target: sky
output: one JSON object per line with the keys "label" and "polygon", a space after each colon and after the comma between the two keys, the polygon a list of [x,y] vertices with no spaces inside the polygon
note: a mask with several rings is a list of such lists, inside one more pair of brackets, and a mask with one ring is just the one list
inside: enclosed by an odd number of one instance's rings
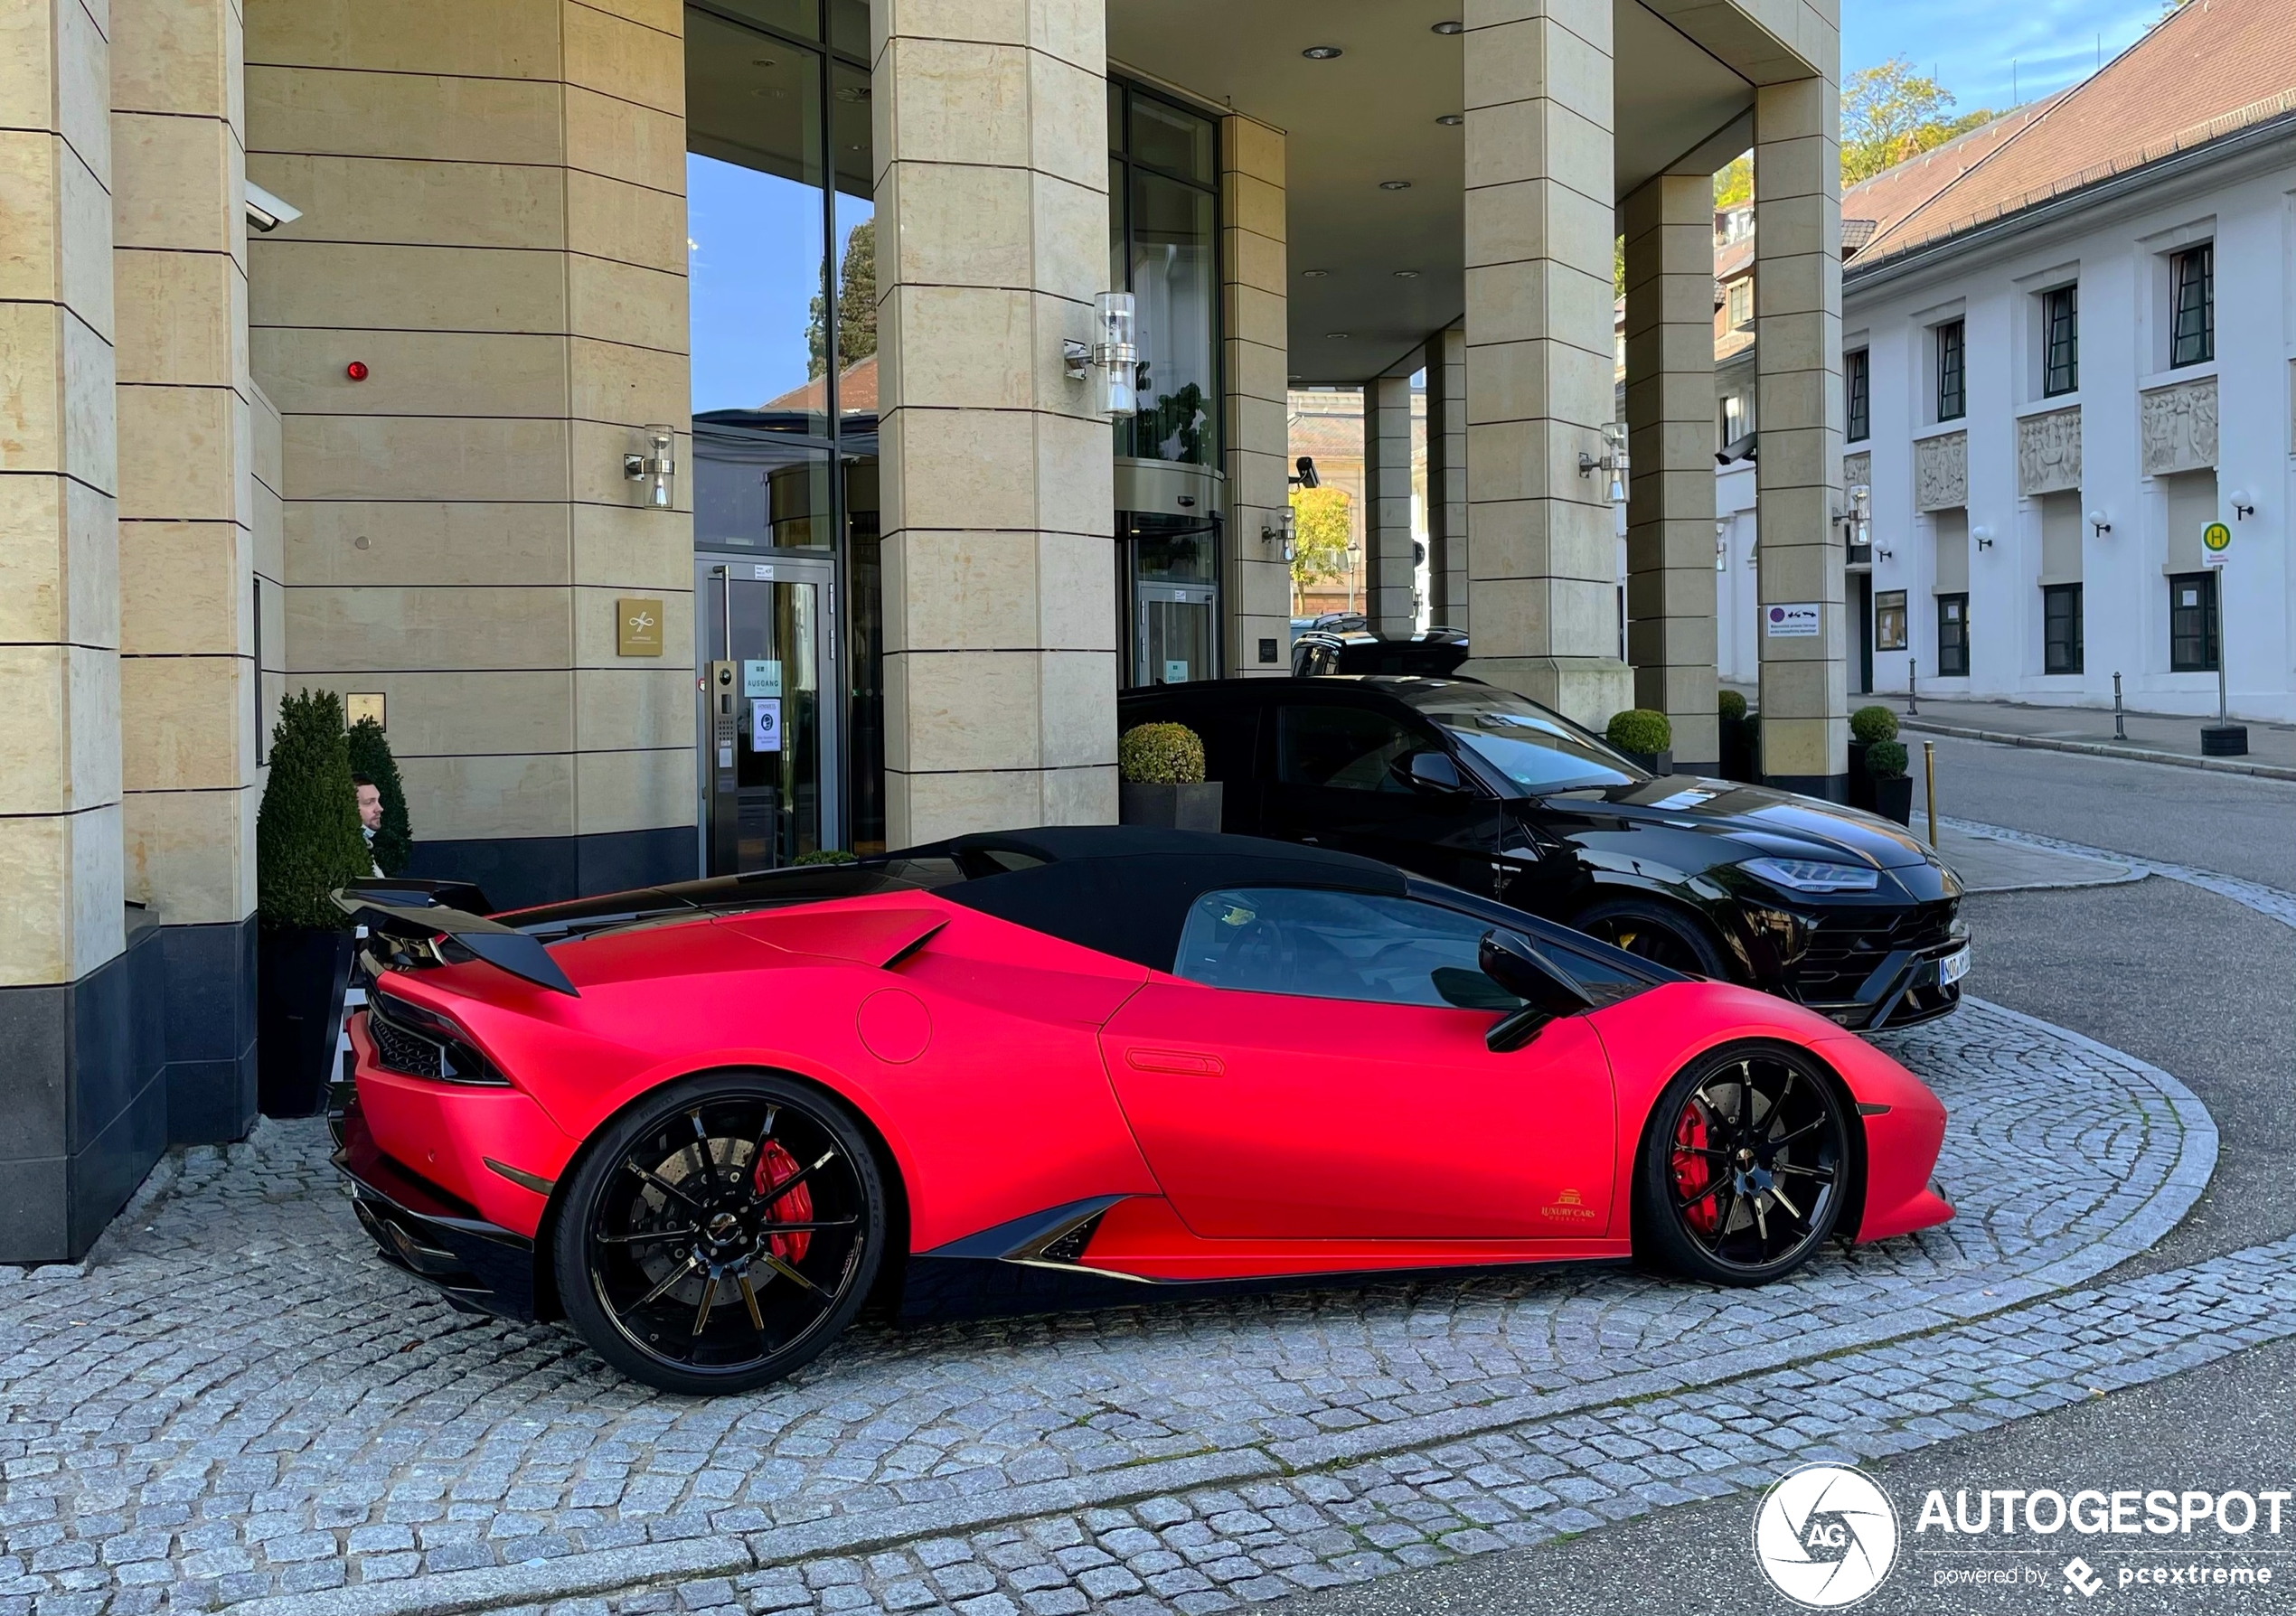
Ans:
{"label": "sky", "polygon": [[2106,61],[2134,42],[2161,13],[2161,0],[1843,0],[1842,63],[1844,77],[1902,54],[1954,94],[1961,113],[1988,107],[2000,111],[2065,88],[2095,70],[2100,47]]}

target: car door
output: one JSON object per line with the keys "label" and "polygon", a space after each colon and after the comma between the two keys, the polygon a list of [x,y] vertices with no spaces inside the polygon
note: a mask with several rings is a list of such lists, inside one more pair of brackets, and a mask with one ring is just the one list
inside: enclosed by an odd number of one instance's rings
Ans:
{"label": "car door", "polygon": [[1262,728],[1268,836],[1373,857],[1470,891],[1491,895],[1494,888],[1494,859],[1501,823],[1499,803],[1463,775],[1455,792],[1415,785],[1400,775],[1416,754],[1435,753],[1450,764],[1450,752],[1433,728],[1369,703],[1299,691],[1273,701]]}
{"label": "car door", "polygon": [[1494,1055],[1482,1039],[1499,1013],[1515,1003],[1475,968],[1476,944],[1490,923],[1443,906],[1397,897],[1293,888],[1209,891],[1192,905],[1172,976],[1154,975],[1103,1028],[1102,1048],[1121,1104],[1165,1193],[1189,1227],[1205,1238],[1341,1240],[1599,1238],[1609,1233],[1617,1123],[1610,1068],[1599,1039],[1582,1017],[1552,1021],[1523,1049]]}

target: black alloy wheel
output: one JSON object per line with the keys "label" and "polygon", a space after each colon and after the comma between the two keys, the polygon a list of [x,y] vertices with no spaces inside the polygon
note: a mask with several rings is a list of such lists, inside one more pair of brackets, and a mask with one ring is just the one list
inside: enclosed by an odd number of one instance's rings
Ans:
{"label": "black alloy wheel", "polygon": [[1638,1231],[1650,1254],[1687,1276],[1723,1285],[1753,1285],[1777,1279],[1802,1264],[1834,1230],[1849,1189],[1851,1168],[1846,1109],[1836,1083],[1809,1056],[1783,1045],[1727,1047],[1704,1057],[1673,1078],[1653,1109],[1637,1171]]}
{"label": "black alloy wheel", "polygon": [[806,1085],[769,1074],[732,1074],[682,1079],[649,1096],[603,1128],[576,1171],[556,1227],[552,1257],[567,1316],[599,1355],[635,1378],[666,1391],[706,1395],[746,1390],[779,1379],[814,1358],[850,1323],[868,1294],[882,1258],[888,1224],[887,1198],[869,1143],[844,1107]]}
{"label": "black alloy wheel", "polygon": [[1630,897],[1600,901],[1571,920],[1574,928],[1651,963],[1688,975],[1731,980],[1722,954],[1704,934],[1697,922],[1659,902]]}

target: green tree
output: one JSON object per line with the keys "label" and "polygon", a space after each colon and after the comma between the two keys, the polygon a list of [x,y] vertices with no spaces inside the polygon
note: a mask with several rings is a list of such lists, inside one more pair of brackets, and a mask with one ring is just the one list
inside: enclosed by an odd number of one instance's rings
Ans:
{"label": "green tree", "polygon": [[1754,194],[1753,158],[1750,153],[1736,158],[1714,176],[1714,207],[1718,211],[1738,207],[1752,202]]}
{"label": "green tree", "polygon": [[372,845],[374,863],[388,876],[397,876],[406,869],[413,842],[401,776],[381,726],[370,717],[352,725],[345,739],[351,772],[372,781],[378,788],[381,804],[381,822]]}
{"label": "green tree", "polygon": [[1311,489],[1295,487],[1290,491],[1290,503],[1294,515],[1294,550],[1291,569],[1295,596],[1314,583],[1345,577],[1350,566],[1349,550],[1352,530],[1350,495],[1342,489],[1328,486]]}
{"label": "green tree", "polygon": [[1955,118],[1947,115],[1956,98],[1934,79],[1916,72],[1908,59],[1899,56],[1852,75],[1842,93],[1841,180],[1845,189],[1993,120],[1997,113],[1981,108]]}
{"label": "green tree", "polygon": [[[874,219],[858,224],[848,235],[840,271],[838,345],[841,366],[847,367],[877,352],[877,288]],[[806,336],[809,380],[821,377],[828,367],[825,299],[817,293],[811,300]]]}
{"label": "green tree", "polygon": [[358,820],[341,699],[333,691],[306,691],[283,700],[274,732],[268,777],[257,822],[258,914],[271,925],[333,929],[347,928],[350,919],[329,901],[329,892],[371,876],[370,854]]}

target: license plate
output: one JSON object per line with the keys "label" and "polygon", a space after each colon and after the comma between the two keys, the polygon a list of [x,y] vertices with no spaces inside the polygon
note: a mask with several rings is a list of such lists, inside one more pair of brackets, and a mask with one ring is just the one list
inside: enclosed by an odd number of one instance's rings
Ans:
{"label": "license plate", "polygon": [[1940,986],[1950,986],[1959,982],[1968,974],[1971,963],[1971,950],[1967,944],[1938,963],[1938,979]]}

